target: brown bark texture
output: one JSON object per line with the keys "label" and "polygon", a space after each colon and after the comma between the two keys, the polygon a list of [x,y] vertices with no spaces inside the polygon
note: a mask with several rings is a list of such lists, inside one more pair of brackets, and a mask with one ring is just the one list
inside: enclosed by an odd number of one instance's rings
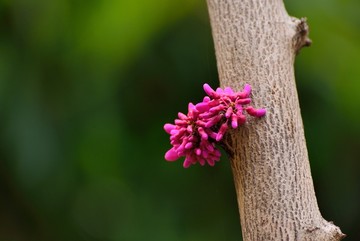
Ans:
{"label": "brown bark texture", "polygon": [[263,118],[249,120],[247,124],[227,135],[224,144],[230,156],[235,185],[237,194],[243,237],[243,241],[276,240],[314,240],[319,241],[340,240],[345,236],[337,226],[327,221],[321,216],[317,203],[310,169],[294,75],[294,59],[300,48],[310,44],[308,37],[308,28],[305,20],[300,20],[289,16],[286,11],[282,0],[207,0],[215,48],[220,83],[222,87],[229,86],[237,91],[241,90],[245,83],[249,83],[253,87],[252,96],[252,103],[255,108],[266,108],[268,114]]}

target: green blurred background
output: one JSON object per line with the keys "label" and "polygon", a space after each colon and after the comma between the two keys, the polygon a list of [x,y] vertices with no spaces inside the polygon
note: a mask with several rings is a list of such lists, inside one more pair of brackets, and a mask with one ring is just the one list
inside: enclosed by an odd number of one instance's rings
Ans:
{"label": "green blurred background", "polygon": [[[143,0],[72,0],[0,0],[0,241],[184,241],[239,241],[241,237],[236,199],[229,163],[224,154],[222,161],[212,168],[196,166],[184,170],[181,162],[167,163],[162,157],[169,147],[168,136],[162,129],[163,124],[175,119],[177,111],[186,111],[187,102],[200,100],[203,94],[202,83],[207,82],[214,86],[218,85],[213,45],[205,1]],[[360,1],[356,0],[285,1],[290,14],[298,17],[307,16],[311,29],[312,47],[301,51],[296,63],[297,82],[314,181],[320,208],[325,219],[334,221],[348,236],[347,240],[360,240],[360,93]]]}

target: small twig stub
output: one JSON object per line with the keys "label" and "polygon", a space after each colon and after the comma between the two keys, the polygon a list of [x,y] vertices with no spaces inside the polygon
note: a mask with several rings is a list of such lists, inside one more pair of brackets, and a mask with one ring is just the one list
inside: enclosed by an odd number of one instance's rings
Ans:
{"label": "small twig stub", "polygon": [[305,18],[301,18],[300,20],[295,18],[293,18],[293,21],[296,22],[296,32],[293,38],[294,48],[296,52],[297,55],[303,47],[307,47],[311,45],[312,43],[311,39],[308,37],[309,33],[309,27],[307,23],[307,19]]}

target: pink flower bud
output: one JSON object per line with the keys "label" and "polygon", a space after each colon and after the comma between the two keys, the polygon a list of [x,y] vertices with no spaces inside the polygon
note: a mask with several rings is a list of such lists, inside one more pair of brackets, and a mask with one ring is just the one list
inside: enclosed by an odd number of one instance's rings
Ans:
{"label": "pink flower bud", "polygon": [[228,126],[226,122],[222,124],[218,133],[216,137],[216,141],[220,141],[223,137],[223,136],[228,128]]}
{"label": "pink flower bud", "polygon": [[198,130],[199,134],[200,134],[202,139],[205,140],[209,139],[208,138],[208,135],[207,134],[202,127],[199,127]]}
{"label": "pink flower bud", "polygon": [[178,115],[179,119],[183,120],[187,120],[188,119],[186,115],[180,112],[178,112]]}
{"label": "pink flower bud", "polygon": [[193,142],[194,142],[198,139],[196,137],[192,135],[192,137],[191,135],[188,139],[188,141]]}
{"label": "pink flower bud", "polygon": [[209,136],[213,139],[216,139],[217,133],[216,133],[213,131],[209,129],[206,129],[206,131],[208,135]]}
{"label": "pink flower bud", "polygon": [[238,125],[242,125],[245,124],[246,120],[246,116],[242,114],[237,114],[238,121]]}
{"label": "pink flower bud", "polygon": [[198,112],[194,104],[190,102],[188,105],[188,113],[189,111],[188,116],[194,117],[193,116],[197,114]]}
{"label": "pink flower bud", "polygon": [[233,90],[229,87],[225,87],[224,89],[224,93],[231,95],[234,94]]}
{"label": "pink flower bud", "polygon": [[251,103],[251,99],[249,98],[245,98],[241,99],[239,99],[238,98],[237,103],[243,105]]}
{"label": "pink flower bud", "polygon": [[185,146],[185,149],[191,149],[193,147],[193,143],[192,142],[188,142]]}
{"label": "pink flower bud", "polygon": [[210,97],[206,96],[203,98],[203,102],[209,102],[211,100]]}
{"label": "pink flower bud", "polygon": [[209,97],[214,98],[218,97],[218,95],[208,84],[204,84],[203,87],[204,90]]}
{"label": "pink flower bud", "polygon": [[174,129],[170,131],[170,134],[173,136],[177,135],[180,131],[176,129]]}
{"label": "pink flower bud", "polygon": [[216,149],[213,154],[214,154],[215,157],[220,158],[221,154],[221,152],[217,149]]}
{"label": "pink flower bud", "polygon": [[209,152],[205,149],[206,150],[202,150],[202,155],[205,159],[209,156]]}
{"label": "pink flower bud", "polygon": [[232,107],[229,107],[226,112],[225,115],[226,118],[230,118],[231,114],[232,116],[233,111]]}
{"label": "pink flower bud", "polygon": [[197,120],[196,123],[198,126],[204,126],[207,124],[205,122],[201,120]]}
{"label": "pink flower bud", "polygon": [[183,163],[183,167],[186,168],[190,167],[190,166],[192,163],[191,157],[189,156],[187,156],[184,161]]}
{"label": "pink flower bud", "polygon": [[236,114],[232,114],[231,119],[231,125],[233,129],[236,129],[238,126],[238,118]]}
{"label": "pink flower bud", "polygon": [[210,112],[213,113],[223,110],[225,106],[221,105],[217,106],[216,106],[209,109]]}
{"label": "pink flower bud", "polygon": [[208,161],[207,162],[210,166],[214,166],[215,164],[215,163],[214,159],[210,158],[206,160]]}
{"label": "pink flower bud", "polygon": [[266,110],[264,109],[256,109],[251,106],[247,106],[249,107],[246,107],[246,111],[251,115],[257,117],[261,117],[265,115],[266,114]]}
{"label": "pink flower bud", "polygon": [[247,84],[246,83],[243,89],[243,91],[246,95],[246,97],[250,96],[252,90],[251,85]]}
{"label": "pink flower bud", "polygon": [[205,159],[201,158],[199,158],[198,161],[202,167],[203,166],[204,166],[206,162]]}
{"label": "pink flower bud", "polygon": [[194,132],[193,131],[193,129],[191,125],[188,125],[187,127],[187,131],[190,133]]}
{"label": "pink flower bud", "polygon": [[175,120],[175,125],[186,125],[187,123],[187,121],[178,119]]}
{"label": "pink flower bud", "polygon": [[174,148],[171,148],[171,149],[167,151],[165,155],[165,159],[168,161],[174,161],[178,159],[179,157],[177,153],[175,152]]}
{"label": "pink flower bud", "polygon": [[168,124],[168,123],[164,125],[164,129],[169,135],[171,131],[176,128],[176,126],[172,124]]}
{"label": "pink flower bud", "polygon": [[205,113],[202,113],[198,116],[203,120],[205,120],[214,116],[215,114],[216,116],[216,114],[208,112],[203,112]]}
{"label": "pink flower bud", "polygon": [[201,112],[205,112],[205,111],[209,110],[210,107],[208,103],[201,102],[201,103],[196,104],[196,106],[197,110]]}
{"label": "pink flower bud", "polygon": [[215,116],[210,119],[209,120],[209,121],[205,123],[205,127],[208,128],[212,127],[213,126],[219,122],[221,120],[222,116],[221,115],[217,115]]}
{"label": "pink flower bud", "polygon": [[213,152],[214,150],[214,146],[212,144],[208,143],[209,144],[205,144],[206,149],[210,152]]}

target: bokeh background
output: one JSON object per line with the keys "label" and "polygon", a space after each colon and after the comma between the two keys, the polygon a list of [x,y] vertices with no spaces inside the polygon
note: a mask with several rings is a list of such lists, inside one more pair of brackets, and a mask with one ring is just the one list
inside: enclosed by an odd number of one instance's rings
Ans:
{"label": "bokeh background", "polygon": [[[181,162],[167,163],[162,157],[169,147],[168,136],[162,129],[163,123],[173,121],[178,111],[185,111],[188,101],[198,102],[203,95],[202,84],[207,82],[214,86],[218,85],[216,66],[210,28],[205,1],[187,0],[180,1],[172,0],[72,0],[0,0],[0,241],[197,241],[242,240],[235,193],[229,163],[225,156],[214,168],[195,166],[185,170]],[[314,182],[321,211],[327,220],[333,220],[348,236],[347,240],[360,240],[360,14],[360,1],[356,0],[285,1],[290,14],[298,17],[307,16],[311,29],[312,47],[302,50],[296,61],[296,76]]]}

